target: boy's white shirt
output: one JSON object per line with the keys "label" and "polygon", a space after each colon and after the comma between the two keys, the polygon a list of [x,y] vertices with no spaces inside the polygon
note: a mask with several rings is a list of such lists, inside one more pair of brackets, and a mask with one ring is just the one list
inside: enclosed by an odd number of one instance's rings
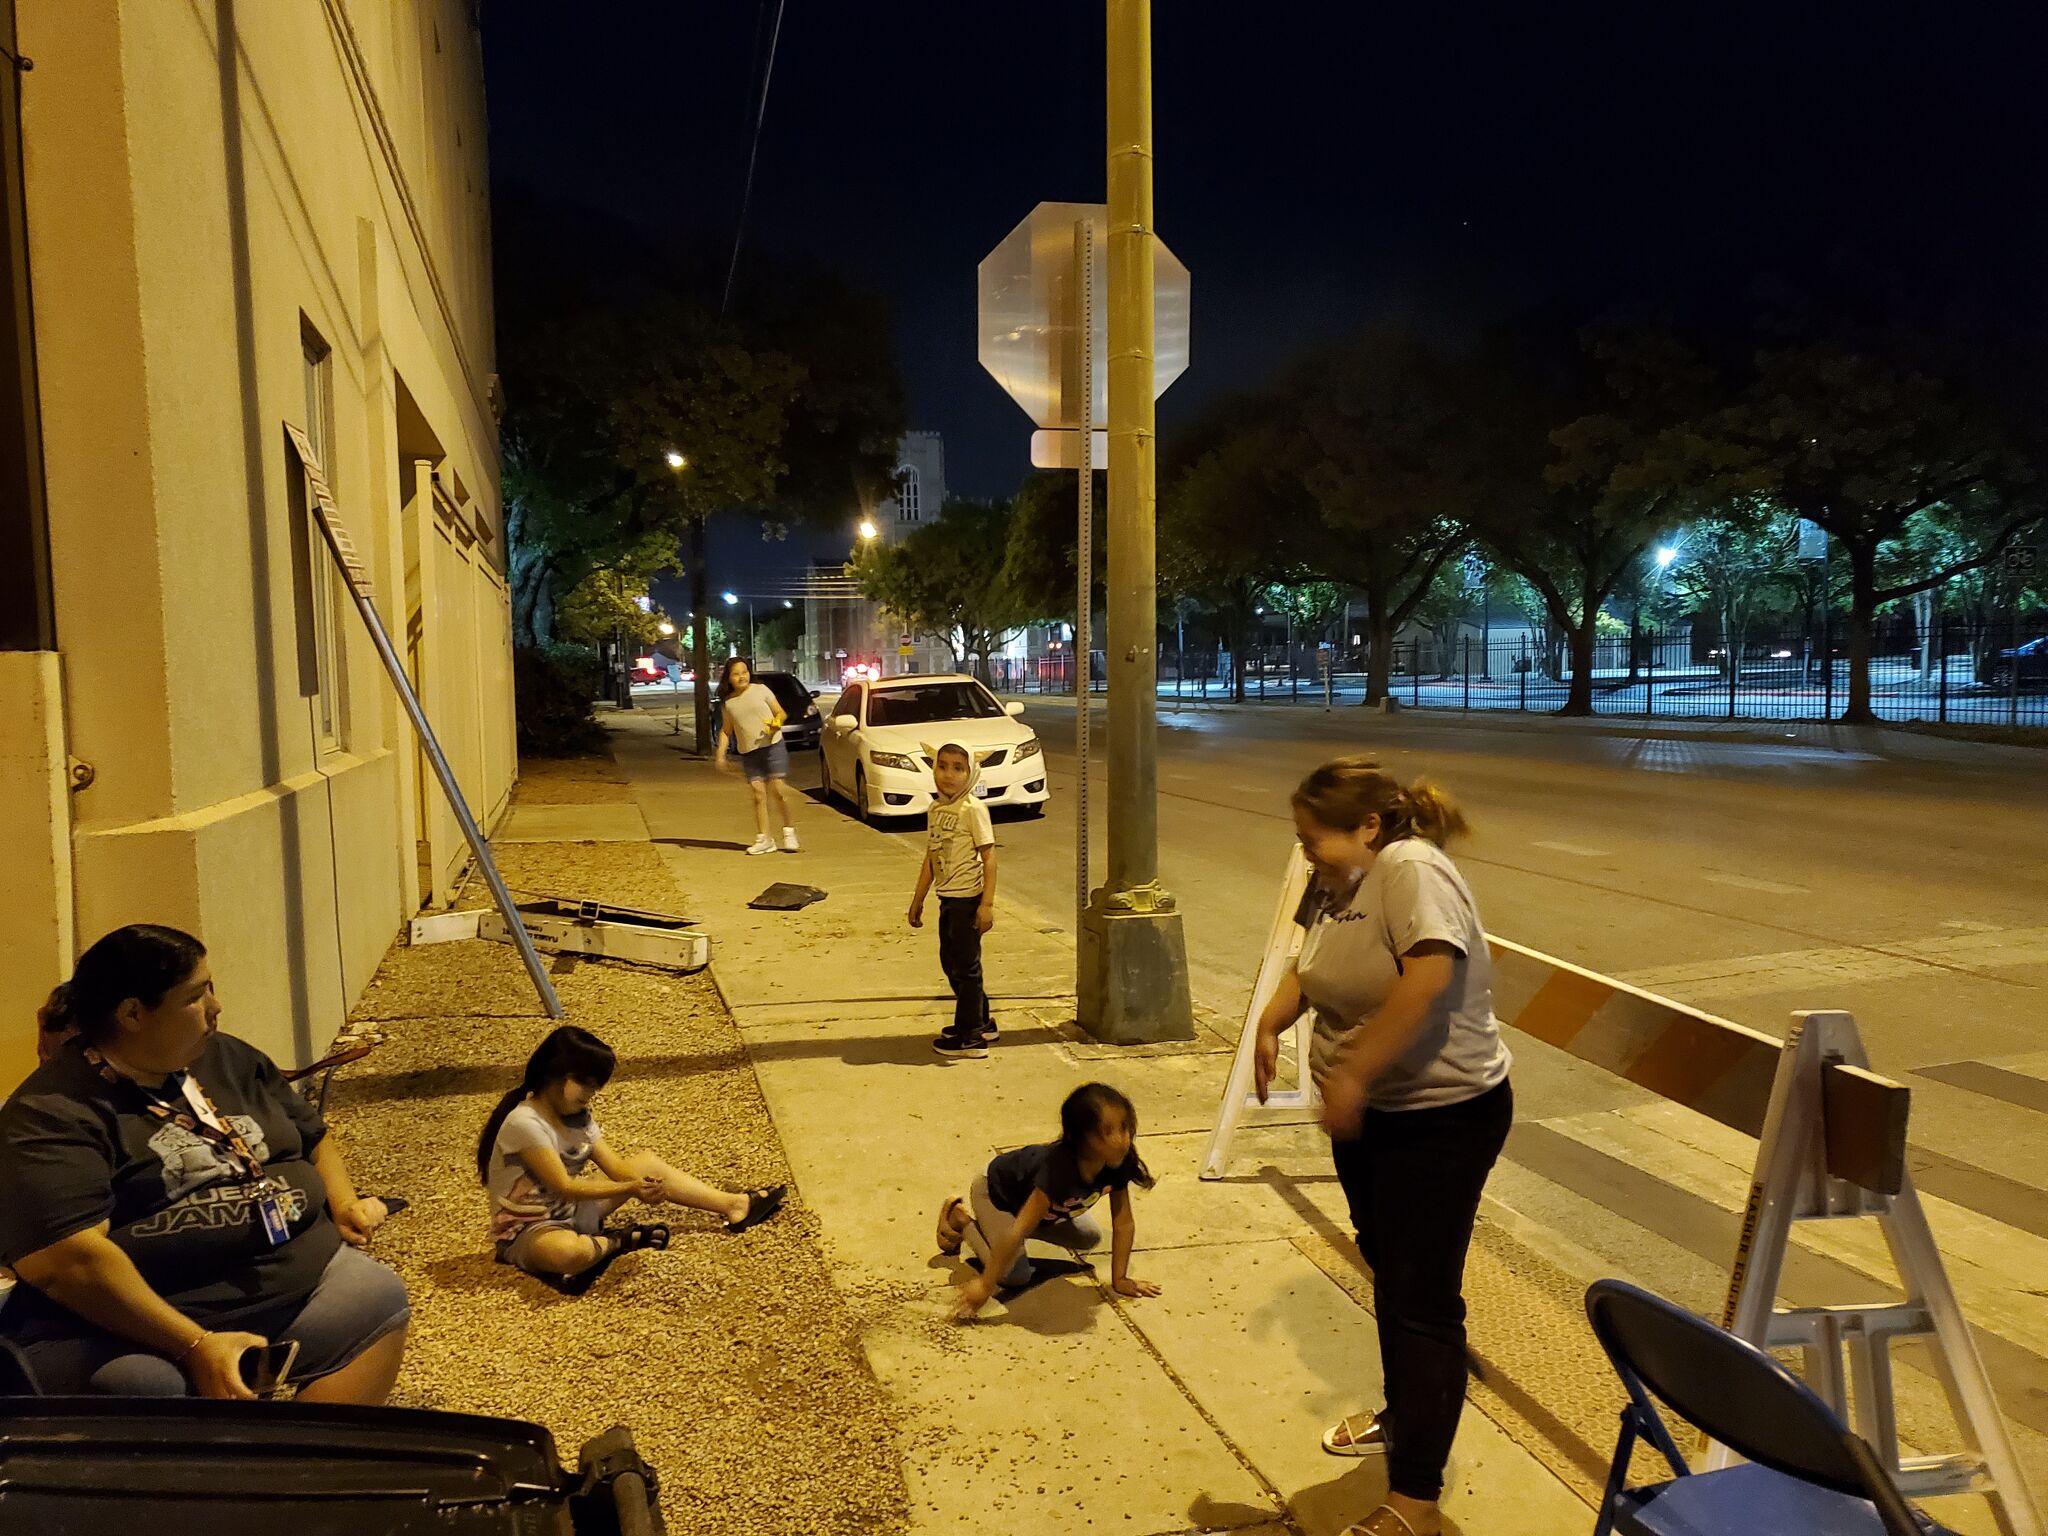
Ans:
{"label": "boy's white shirt", "polygon": [[[952,797],[936,796],[928,818],[928,853],[933,865],[932,893],[941,897],[969,897],[981,895],[984,885],[981,850],[995,845],[993,826],[987,807],[973,794],[981,768],[970,750],[968,779],[959,794]],[[924,743],[924,754],[936,761],[938,749]]]}

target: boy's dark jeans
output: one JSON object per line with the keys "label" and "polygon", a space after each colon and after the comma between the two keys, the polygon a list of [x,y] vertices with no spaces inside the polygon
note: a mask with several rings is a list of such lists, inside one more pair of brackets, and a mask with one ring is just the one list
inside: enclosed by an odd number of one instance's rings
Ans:
{"label": "boy's dark jeans", "polygon": [[1489,1091],[1454,1105],[1404,1111],[1367,1110],[1359,1139],[1333,1142],[1334,1163],[1372,1281],[1386,1397],[1381,1419],[1387,1437],[1390,1488],[1413,1499],[1434,1500],[1441,1495],[1443,1473],[1464,1402],[1467,1376],[1465,1305],[1462,1288],[1466,1257],[1484,1185],[1508,1135],[1513,1113],[1512,1087],[1505,1081]]}
{"label": "boy's dark jeans", "polygon": [[982,899],[978,896],[940,896],[938,923],[941,965],[956,998],[953,1032],[969,1038],[978,1037],[990,1019],[990,1011],[983,983],[980,933],[976,927],[976,916]]}

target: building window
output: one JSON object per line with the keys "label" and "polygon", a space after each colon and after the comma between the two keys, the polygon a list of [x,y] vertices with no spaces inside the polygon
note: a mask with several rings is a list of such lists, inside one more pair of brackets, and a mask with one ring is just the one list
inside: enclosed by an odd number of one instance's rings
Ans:
{"label": "building window", "polygon": [[920,476],[915,466],[903,465],[898,468],[898,521],[914,523],[921,520]]}
{"label": "building window", "polygon": [[[307,564],[305,585],[312,652],[312,705],[318,748],[322,755],[344,750],[346,727],[344,687],[345,671],[344,628],[341,621],[344,586],[309,499],[306,514],[309,525],[303,530]],[[334,440],[331,350],[315,329],[302,318],[302,365],[306,435],[331,491],[335,489],[337,476],[332,449]]]}

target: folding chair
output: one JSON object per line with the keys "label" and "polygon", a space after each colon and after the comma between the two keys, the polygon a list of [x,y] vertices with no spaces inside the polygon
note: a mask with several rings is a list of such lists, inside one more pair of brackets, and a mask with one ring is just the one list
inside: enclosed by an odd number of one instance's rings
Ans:
{"label": "folding chair", "polygon": [[[1899,1536],[1946,1536],[1944,1529],[1911,1509],[1870,1445],[1847,1429],[1830,1407],[1772,1356],[1671,1302],[1620,1281],[1603,1279],[1587,1291],[1588,1319],[1629,1395],[1594,1536]],[[1652,1392],[1677,1415],[1746,1458],[1748,1464],[1693,1474],[1653,1402]],[[1661,1452],[1674,1473],[1672,1480],[1632,1490],[1626,1486],[1631,1455],[1640,1436]]]}

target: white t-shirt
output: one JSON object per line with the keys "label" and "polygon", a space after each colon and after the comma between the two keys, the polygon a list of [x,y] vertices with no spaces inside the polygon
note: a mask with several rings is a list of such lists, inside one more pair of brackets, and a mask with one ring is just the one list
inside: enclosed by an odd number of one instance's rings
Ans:
{"label": "white t-shirt", "polygon": [[981,851],[995,843],[989,808],[974,795],[972,777],[966,791],[950,802],[936,799],[928,815],[928,851],[933,861],[933,892],[940,897],[971,897],[980,895],[984,885]]}
{"label": "white t-shirt", "polygon": [[1413,836],[1383,849],[1348,900],[1326,903],[1312,891],[1306,906],[1307,934],[1296,966],[1303,993],[1313,1009],[1312,1072],[1320,1080],[1345,1037],[1380,1009],[1402,971],[1398,957],[1424,942],[1444,942],[1456,950],[1451,982],[1434,1005],[1416,1043],[1369,1087],[1369,1106],[1378,1110],[1406,1110],[1458,1103],[1493,1088],[1507,1077],[1511,1062],[1492,1011],[1490,956],[1473,897],[1451,858],[1428,840]]}
{"label": "white t-shirt", "polygon": [[502,1123],[493,1144],[486,1187],[490,1198],[492,1240],[506,1242],[527,1226],[539,1221],[577,1222],[580,1208],[600,1214],[598,1203],[558,1198],[532,1177],[518,1153],[542,1146],[556,1150],[572,1180],[581,1177],[591,1162],[594,1143],[601,1138],[601,1129],[593,1117],[580,1127],[559,1129],[529,1100],[516,1106]]}
{"label": "white t-shirt", "polygon": [[733,734],[736,749],[743,754],[771,744],[782,736],[780,727],[769,728],[778,704],[772,691],[766,684],[755,682],[743,690],[727,696],[722,703],[724,720]]}

